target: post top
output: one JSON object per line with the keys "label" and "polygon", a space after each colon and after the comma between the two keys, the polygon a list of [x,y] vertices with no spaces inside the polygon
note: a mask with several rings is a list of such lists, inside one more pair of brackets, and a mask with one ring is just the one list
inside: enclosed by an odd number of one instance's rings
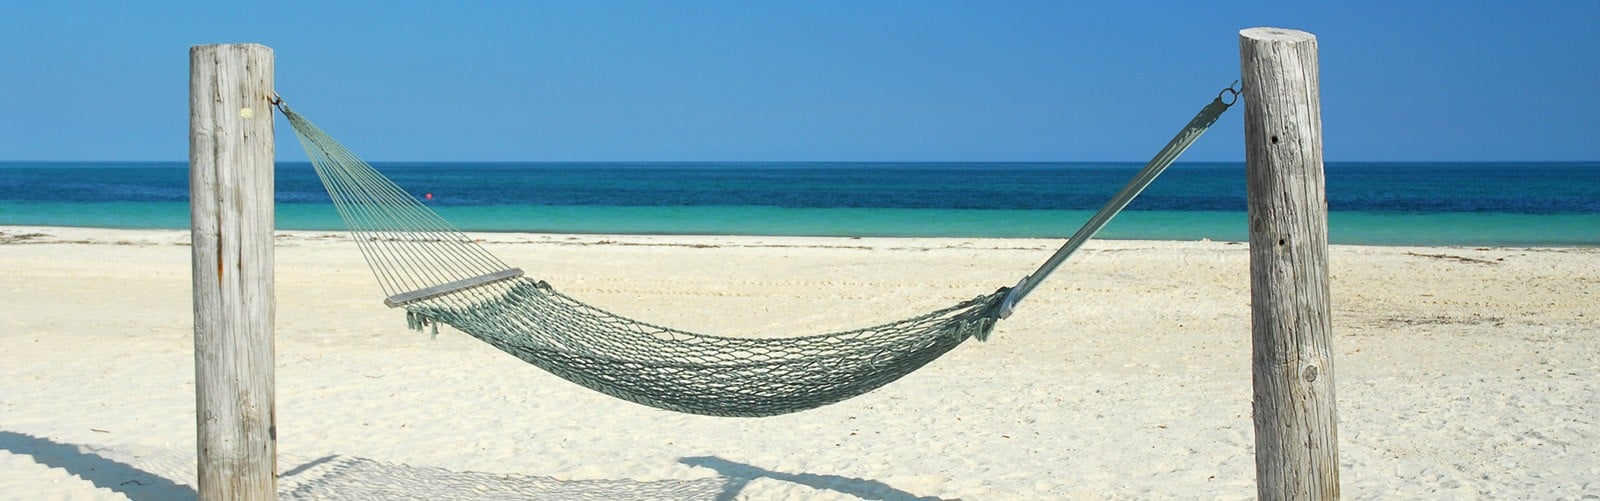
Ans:
{"label": "post top", "polygon": [[232,44],[205,44],[193,45],[190,49],[191,53],[199,51],[216,51],[231,48],[236,48],[245,50],[273,52],[271,48],[262,44],[256,43],[236,43]]}
{"label": "post top", "polygon": [[1266,41],[1296,42],[1307,41],[1315,41],[1316,38],[1314,34],[1294,29],[1271,27],[1254,27],[1241,30],[1239,33],[1242,38]]}

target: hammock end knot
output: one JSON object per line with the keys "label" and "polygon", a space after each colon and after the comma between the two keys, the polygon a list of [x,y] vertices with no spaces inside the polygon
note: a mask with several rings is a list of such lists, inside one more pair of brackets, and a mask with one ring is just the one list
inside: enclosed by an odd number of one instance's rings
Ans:
{"label": "hammock end knot", "polygon": [[979,310],[977,317],[971,321],[978,323],[973,329],[972,337],[981,342],[986,342],[999,321],[1009,314],[1008,302],[1014,289],[1002,287],[990,295],[977,297],[967,304],[988,303],[985,307]]}
{"label": "hammock end knot", "polygon": [[1025,285],[1031,280],[1031,275],[1023,277],[1015,286],[1008,289],[1002,300],[999,304],[996,319],[1004,319],[1009,318],[1014,311],[1015,306],[1025,294]]}

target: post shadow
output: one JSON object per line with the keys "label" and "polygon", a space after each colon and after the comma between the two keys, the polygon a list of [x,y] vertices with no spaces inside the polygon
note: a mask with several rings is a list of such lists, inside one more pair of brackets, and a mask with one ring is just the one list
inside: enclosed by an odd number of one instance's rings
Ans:
{"label": "post shadow", "polygon": [[84,452],[80,446],[59,443],[45,438],[7,431],[0,431],[0,449],[15,454],[30,456],[35,462],[53,468],[60,468],[95,485],[122,494],[135,501],[149,501],[183,499],[196,499],[197,492],[191,487],[120,462],[89,452]]}
{"label": "post shadow", "polygon": [[800,484],[820,490],[830,490],[870,500],[895,501],[936,501],[944,499],[932,496],[920,496],[898,489],[879,481],[845,476],[805,473],[784,473],[710,456],[680,458],[679,463],[712,469],[727,480],[725,491],[716,499],[720,501],[733,500],[751,481],[761,478],[766,478]]}

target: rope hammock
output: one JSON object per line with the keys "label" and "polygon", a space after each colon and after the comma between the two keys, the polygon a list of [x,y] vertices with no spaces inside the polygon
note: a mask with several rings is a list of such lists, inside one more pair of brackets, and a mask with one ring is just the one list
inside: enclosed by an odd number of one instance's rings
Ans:
{"label": "rope hammock", "polygon": [[1239,93],[1230,87],[1204,108],[1148,165],[1036,272],[1011,286],[921,316],[861,329],[800,337],[738,338],[693,333],[629,319],[578,301],[504,263],[281,101],[274,100],[291,125],[335,205],[387,296],[386,305],[406,310],[409,327],[419,330],[441,322],[567,380],[617,398],[663,409],[701,415],[760,417],[796,412],[834,403],[880,388],[933,361],[970,338],[986,339],[998,320],[1008,316],[1017,302],[1115,215],[1200,136],[1232,103],[1221,96]]}

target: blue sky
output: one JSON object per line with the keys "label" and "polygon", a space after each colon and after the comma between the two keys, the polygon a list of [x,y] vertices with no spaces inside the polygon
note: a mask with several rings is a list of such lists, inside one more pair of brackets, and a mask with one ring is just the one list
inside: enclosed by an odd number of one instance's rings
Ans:
{"label": "blue sky", "polygon": [[[1307,30],[1319,36],[1326,157],[1329,161],[1417,161],[1600,160],[1600,14],[1600,1],[1539,2],[556,2],[10,2],[0,21],[0,160],[185,160],[187,153],[187,49],[195,44],[257,42],[275,48],[278,91],[292,105],[369,160],[632,161],[1146,161],[1203,104],[1238,76],[1237,31],[1255,25]],[[1237,161],[1243,158],[1241,114],[1235,109],[1193,148],[1185,160]],[[305,159],[280,118],[280,160]]]}

